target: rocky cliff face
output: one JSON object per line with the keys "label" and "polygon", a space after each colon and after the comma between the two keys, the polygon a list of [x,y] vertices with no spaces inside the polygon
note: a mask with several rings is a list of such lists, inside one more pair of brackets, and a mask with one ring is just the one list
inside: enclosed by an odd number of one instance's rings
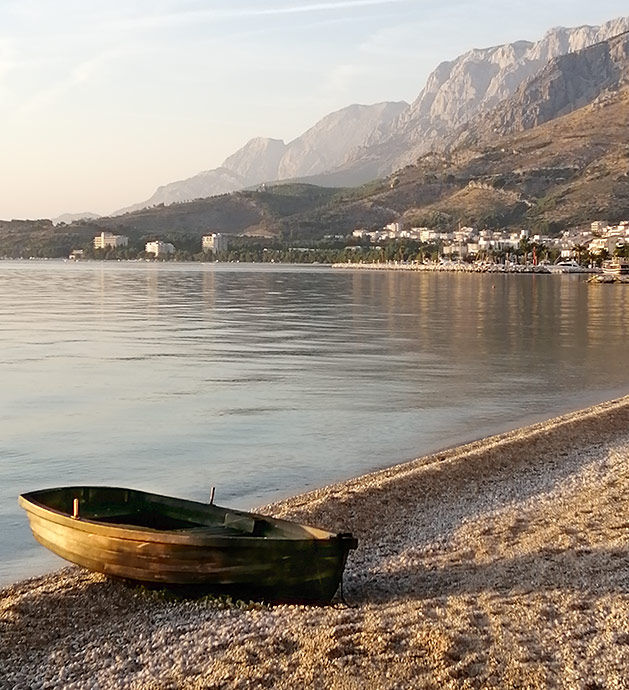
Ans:
{"label": "rocky cliff face", "polygon": [[242,180],[243,186],[251,186],[269,180],[275,179],[279,164],[286,150],[286,146],[282,140],[266,138],[254,138],[224,161],[222,167],[234,173],[238,179]]}
{"label": "rocky cliff face", "polygon": [[287,144],[281,140],[266,138],[255,138],[225,160],[221,167],[202,172],[190,178],[161,186],[148,201],[116,211],[116,215],[160,204],[169,204],[203,198],[257,185],[261,183],[319,174],[342,165],[350,152],[362,143],[369,134],[379,127],[386,126],[410,106],[404,102],[386,102],[368,106],[352,105],[328,115],[299,137]]}
{"label": "rocky cliff face", "polygon": [[325,117],[302,135],[290,143],[279,165],[276,179],[288,179],[318,174],[334,168],[344,163],[349,153],[365,141],[378,128],[387,127],[394,121],[409,107],[406,102],[383,102],[372,106],[352,105]]}
{"label": "rocky cliff face", "polygon": [[629,82],[629,31],[618,36],[577,51],[554,58],[535,75],[519,86],[514,95],[501,103],[488,114],[479,114],[465,125],[457,140],[459,144],[498,135],[503,135],[526,130],[564,115],[592,102],[607,91],[617,91]]}
{"label": "rocky cliff face", "polygon": [[[121,212],[162,203],[167,204],[224,193],[271,181],[311,177],[318,184],[356,185],[387,174],[417,160],[424,152],[446,146],[464,125],[487,115],[501,103],[517,94],[518,104],[503,108],[493,125],[502,131],[532,126],[582,105],[607,83],[611,83],[622,59],[622,46],[611,49],[596,48],[590,61],[583,62],[577,52],[629,31],[629,16],[597,26],[552,29],[538,42],[521,41],[489,48],[471,50],[452,61],[441,63],[429,77],[424,88],[413,103],[382,103],[370,106],[353,105],[328,115],[298,138],[288,144],[276,139],[255,138],[224,161],[223,166],[159,188],[149,200]],[[565,55],[565,61],[556,64],[524,92],[522,87],[551,61]]]}
{"label": "rocky cliff face", "polygon": [[[489,112],[505,99],[513,96],[519,87],[539,71],[552,59],[593,45],[629,30],[629,17],[612,20],[602,25],[552,29],[538,42],[520,41],[491,48],[471,50],[452,61],[440,64],[428,78],[426,85],[412,105],[385,129],[381,129],[367,140],[365,147],[350,154],[346,168],[353,166],[367,174],[382,175],[415,161],[418,156],[434,148],[440,148],[455,131],[477,115]],[[365,160],[371,160],[372,164],[365,169]]]}

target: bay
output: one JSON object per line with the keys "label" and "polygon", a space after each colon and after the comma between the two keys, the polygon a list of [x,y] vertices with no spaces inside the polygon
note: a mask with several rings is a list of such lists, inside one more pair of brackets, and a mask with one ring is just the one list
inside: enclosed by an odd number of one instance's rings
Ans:
{"label": "bay", "polygon": [[300,266],[33,261],[0,261],[0,585],[64,565],[34,541],[16,497],[35,488],[76,484],[122,485],[204,501],[216,485],[217,503],[245,509],[438,450],[629,393],[628,349],[629,289],[621,285],[588,285],[582,276],[377,272]]}

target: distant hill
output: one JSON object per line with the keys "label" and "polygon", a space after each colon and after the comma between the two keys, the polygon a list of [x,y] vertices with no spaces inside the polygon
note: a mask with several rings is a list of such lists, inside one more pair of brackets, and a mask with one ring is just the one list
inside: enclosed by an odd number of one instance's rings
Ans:
{"label": "distant hill", "polygon": [[100,215],[88,212],[81,213],[68,213],[64,214],[52,219],[52,223],[56,225],[63,223],[68,224],[78,220],[92,220],[97,219],[101,217]]}
{"label": "distant hill", "polygon": [[129,236],[130,244],[141,246],[148,240],[159,239],[174,240],[177,247],[185,246],[191,251],[200,251],[201,235],[216,232],[234,235],[270,237],[280,236],[285,228],[282,220],[328,206],[343,191],[336,188],[328,189],[310,185],[288,183],[263,190],[237,192],[192,202],[157,206],[115,217],[105,217],[92,220],[78,220],[69,225],[55,225],[49,220],[27,221],[0,221],[0,257],[5,256],[67,256],[72,249],[91,246],[93,238],[103,230]]}
{"label": "distant hill", "polygon": [[206,234],[213,232],[233,234],[268,236],[280,234],[281,228],[280,219],[327,205],[339,193],[339,189],[289,183],[255,191],[246,190],[185,203],[157,206],[119,216],[103,218],[98,221],[98,227],[133,234],[153,233],[160,236],[169,233]]}

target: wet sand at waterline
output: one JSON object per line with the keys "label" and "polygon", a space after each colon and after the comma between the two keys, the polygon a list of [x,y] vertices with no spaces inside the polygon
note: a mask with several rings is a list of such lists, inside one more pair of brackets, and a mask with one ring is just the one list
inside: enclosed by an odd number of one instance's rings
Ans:
{"label": "wet sand at waterline", "polygon": [[323,607],[240,605],[213,599],[174,601],[73,567],[0,590],[0,688],[213,688],[584,688],[629,688],[629,396],[522,429],[462,446],[264,507],[263,511],[338,531],[352,531],[360,540],[359,549],[350,555],[344,580],[347,603]]}

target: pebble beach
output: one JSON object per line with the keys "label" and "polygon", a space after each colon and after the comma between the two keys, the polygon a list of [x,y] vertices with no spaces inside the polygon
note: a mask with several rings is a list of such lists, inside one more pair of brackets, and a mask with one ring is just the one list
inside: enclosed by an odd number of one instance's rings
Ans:
{"label": "pebble beach", "polygon": [[271,605],[214,598],[180,600],[71,567],[0,589],[0,689],[67,689],[194,690],[329,688],[502,688],[629,689],[629,396],[520,429],[473,442],[260,508],[262,512],[358,536],[360,548],[350,554],[344,577],[345,604],[339,599],[325,607]]}

